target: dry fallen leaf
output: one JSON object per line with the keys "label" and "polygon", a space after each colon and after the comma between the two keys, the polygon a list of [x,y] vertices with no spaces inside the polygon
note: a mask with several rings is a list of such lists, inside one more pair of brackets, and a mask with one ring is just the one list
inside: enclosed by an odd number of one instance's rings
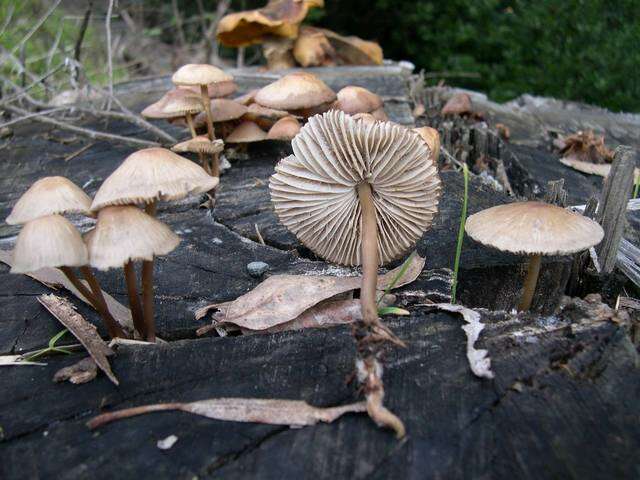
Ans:
{"label": "dry fallen leaf", "polygon": [[437,304],[425,304],[424,307],[447,311],[461,314],[467,324],[462,327],[467,337],[467,357],[471,370],[476,376],[490,379],[494,378],[494,374],[491,370],[491,361],[488,355],[488,351],[484,349],[475,349],[475,343],[484,327],[480,320],[481,316],[478,312],[460,305],[456,305],[447,303],[441,303]]}
{"label": "dry fallen leaf", "polygon": [[203,416],[212,419],[229,421],[259,423],[275,425],[287,425],[291,427],[298,427],[314,425],[319,422],[330,423],[346,413],[366,412],[366,404],[362,402],[327,408],[314,407],[303,401],[274,399],[226,398],[216,398],[186,403],[176,403],[154,404],[130,408],[103,414],[93,418],[86,424],[91,430],[116,420],[159,411],[176,410]]}
{"label": "dry fallen leaf", "polygon": [[[26,275],[30,277],[50,288],[56,289],[62,286],[73,294],[78,298],[93,308],[93,305],[83,297],[81,293],[77,290],[60,270],[53,268],[44,268]],[[122,327],[129,332],[133,332],[133,324],[130,310],[120,303],[107,293],[103,291],[103,295],[107,304],[109,310],[114,318],[118,323]],[[5,250],[0,250],[0,261],[12,267],[12,256],[11,251]],[[88,287],[88,285],[83,279],[81,281]]]}
{"label": "dry fallen leaf", "polygon": [[613,151],[607,148],[604,142],[604,136],[596,135],[592,130],[586,131],[578,131],[577,133],[559,138],[554,144],[558,147],[563,158],[598,164],[611,163],[613,159]]}
{"label": "dry fallen leaf", "polygon": [[52,294],[39,296],[38,301],[71,332],[82,344],[98,366],[115,385],[120,384],[111,369],[107,357],[114,353],[100,337],[97,332],[97,328],[88,322],[76,311],[71,303],[65,299]]}
{"label": "dry fallen leaf", "polygon": [[[264,330],[295,319],[304,312],[320,302],[345,292],[359,288],[361,280],[360,276],[344,277],[301,275],[275,275],[268,278],[251,291],[232,302],[208,305],[196,311],[196,319],[201,319],[212,309],[220,310],[213,315],[214,325],[201,328],[197,331],[197,335],[202,335],[221,323],[229,323],[251,330]],[[398,287],[410,283],[416,279],[424,266],[425,259],[416,254],[412,258],[410,263],[404,274],[394,286]],[[378,277],[378,289],[383,290],[396,276],[401,266]]]}
{"label": "dry fallen leaf", "polygon": [[94,360],[90,357],[86,357],[70,366],[62,368],[55,373],[53,379],[54,382],[61,382],[67,380],[74,384],[81,384],[86,383],[97,377],[97,366]]}

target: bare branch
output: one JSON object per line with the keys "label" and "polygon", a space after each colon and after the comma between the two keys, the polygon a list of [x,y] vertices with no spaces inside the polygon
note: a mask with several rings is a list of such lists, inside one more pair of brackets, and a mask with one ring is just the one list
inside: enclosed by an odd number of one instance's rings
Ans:
{"label": "bare branch", "polygon": [[12,120],[2,124],[0,124],[0,129],[14,125],[25,121],[38,116],[44,116],[63,111],[68,110],[68,108],[62,107],[54,108],[48,110],[44,110],[37,112],[32,113],[28,113],[27,115],[15,118]]}
{"label": "bare branch", "polygon": [[114,0],[109,0],[109,4],[105,21],[106,36],[107,46],[107,59],[108,81],[108,86],[109,96],[107,106],[107,110],[110,110],[111,106],[111,102],[113,97],[113,69],[111,37],[111,18],[114,4]]}
{"label": "bare branch", "polygon": [[0,38],[3,36],[9,24],[11,23],[15,9],[15,3],[10,3],[8,11],[5,19],[2,25],[2,27],[0,27]]}
{"label": "bare branch", "polygon": [[42,25],[54,12],[55,10],[61,2],[61,0],[56,0],[52,6],[49,9],[38,21],[31,29],[13,48],[10,53],[15,54],[31,37]]}

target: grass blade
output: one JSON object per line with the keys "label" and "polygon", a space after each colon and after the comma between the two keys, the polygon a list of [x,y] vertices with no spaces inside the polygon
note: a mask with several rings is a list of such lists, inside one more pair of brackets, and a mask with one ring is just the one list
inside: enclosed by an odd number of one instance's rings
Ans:
{"label": "grass blade", "polygon": [[468,193],[469,171],[466,162],[463,166],[464,190],[464,195],[462,208],[461,210],[460,223],[457,240],[453,276],[451,304],[456,302],[456,296],[458,280],[458,274],[463,240],[464,236],[466,217],[467,217],[468,197]]}

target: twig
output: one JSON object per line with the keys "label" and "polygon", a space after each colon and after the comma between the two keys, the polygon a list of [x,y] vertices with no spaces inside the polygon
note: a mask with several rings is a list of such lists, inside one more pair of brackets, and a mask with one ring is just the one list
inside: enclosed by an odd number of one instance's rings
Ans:
{"label": "twig", "polygon": [[4,34],[6,30],[6,29],[11,22],[13,18],[13,16],[15,9],[15,3],[11,3],[10,2],[8,11],[5,19],[2,25],[2,27],[0,27],[0,39]]}
{"label": "twig", "polygon": [[83,153],[95,145],[95,144],[96,143],[92,142],[66,156],[62,161],[67,162],[75,158]]}
{"label": "twig", "polygon": [[56,0],[55,2],[49,9],[38,21],[31,29],[13,48],[10,53],[15,54],[31,37],[42,25],[53,13],[58,6],[61,2],[61,0]]}
{"label": "twig", "polygon": [[[36,121],[54,126],[60,129],[70,131],[95,140],[101,140],[139,147],[160,147],[159,143],[146,140],[106,133],[77,126],[51,118],[41,116],[37,116],[32,118]],[[5,104],[3,108],[15,114],[25,116],[31,113],[23,109]]]}
{"label": "twig", "polygon": [[37,76],[28,70],[23,63],[10,52],[0,45],[0,51],[2,51],[3,57],[3,61],[5,58],[11,61],[18,70],[18,73],[24,73],[33,81],[37,79]]}
{"label": "twig", "polygon": [[20,87],[20,92],[16,94],[11,97],[4,99],[4,101],[9,102],[19,99],[25,96],[26,92],[30,90],[39,84],[59,71],[64,67],[64,62],[53,69],[44,74],[44,75],[35,81],[28,85],[24,87]]}
{"label": "twig", "polygon": [[[63,31],[63,24],[61,23],[53,43],[46,56],[45,71],[49,71],[52,62],[56,52],[58,49],[59,43],[61,39]],[[26,62],[28,64],[32,59]]]}
{"label": "twig", "polygon": [[34,117],[49,115],[55,113],[66,110],[68,109],[64,107],[57,107],[59,108],[54,108],[37,112],[32,113],[28,113],[27,115],[15,118],[11,120],[0,125],[0,129],[14,125],[33,118]]}
{"label": "twig", "polygon": [[88,26],[92,14],[93,4],[93,0],[89,0],[87,9],[85,12],[76,41],[74,47],[74,54],[73,58],[80,63],[80,61],[82,46]]}
{"label": "twig", "polygon": [[106,36],[107,48],[107,60],[108,82],[108,87],[109,95],[107,105],[107,110],[111,110],[111,104],[113,96],[113,70],[111,38],[111,18],[114,4],[114,0],[109,0],[109,4],[105,21]]}

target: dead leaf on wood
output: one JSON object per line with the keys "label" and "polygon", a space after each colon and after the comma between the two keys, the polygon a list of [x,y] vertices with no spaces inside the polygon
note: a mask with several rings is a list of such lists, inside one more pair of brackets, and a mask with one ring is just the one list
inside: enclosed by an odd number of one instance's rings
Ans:
{"label": "dead leaf on wood", "polygon": [[[57,289],[62,286],[78,298],[91,307],[94,308],[92,304],[77,290],[60,270],[53,268],[44,268],[26,275],[53,289]],[[103,291],[103,295],[107,304],[109,310],[116,321],[129,333],[133,332],[133,324],[130,310],[120,303],[107,293]],[[0,261],[12,267],[12,256],[11,251],[0,249]],[[89,288],[88,284],[83,280],[80,281]]]}
{"label": "dead leaf on wood", "polygon": [[113,352],[97,333],[97,328],[88,322],[76,311],[71,303],[67,300],[52,294],[47,295],[42,295],[38,297],[39,302],[71,332],[82,344],[98,366],[115,385],[120,384],[111,369],[107,357],[114,354]]}
{"label": "dead leaf on wood", "polygon": [[607,148],[604,141],[604,136],[594,134],[592,130],[580,131],[574,134],[558,138],[553,144],[558,147],[563,158],[570,159],[598,164],[609,163],[613,162],[613,151]]}
{"label": "dead leaf on wood", "polygon": [[[325,328],[337,325],[349,324],[362,319],[362,314],[360,300],[356,299],[337,300],[329,299],[318,304],[308,309],[295,319],[272,327],[264,330],[259,331],[247,329],[242,329],[243,334],[249,335],[254,334],[263,334],[311,328]],[[380,307],[387,307],[393,304],[395,300],[395,295],[386,295],[380,303]]]}
{"label": "dead leaf on wood", "polygon": [[[611,164],[594,163],[578,160],[574,158],[562,158],[558,161],[564,165],[586,174],[596,175],[603,177],[607,177],[611,169]],[[640,174],[640,169],[636,168],[634,170],[634,181],[637,181]]]}
{"label": "dead leaf on wood", "polygon": [[273,425],[286,425],[292,427],[299,427],[315,425],[319,422],[330,423],[347,413],[366,412],[366,404],[362,402],[327,408],[314,407],[303,401],[274,399],[228,398],[215,398],[187,403],[176,403],[154,404],[131,408],[103,414],[93,418],[86,425],[91,429],[97,428],[113,421],[153,412],[175,410],[194,414],[217,420],[268,424]]}
{"label": "dead leaf on wood", "polygon": [[[231,302],[209,305],[196,310],[196,319],[201,319],[212,309],[220,310],[213,315],[214,324],[197,330],[198,335],[204,334],[222,323],[229,323],[252,330],[264,330],[295,319],[307,310],[322,301],[342,293],[360,288],[361,276],[343,277],[303,275],[275,275],[268,278],[251,291]],[[395,285],[397,287],[413,282],[424,268],[425,259],[414,253],[405,272]],[[378,277],[378,289],[383,290],[393,281],[403,265]]]}
{"label": "dead leaf on wood", "polygon": [[86,383],[97,377],[97,366],[94,360],[90,357],[86,357],[70,366],[62,368],[55,373],[53,379],[54,382],[60,382],[68,380],[70,382],[74,384],[81,384]]}
{"label": "dead leaf on wood", "polygon": [[460,305],[445,303],[437,304],[425,304],[424,307],[436,309],[461,314],[467,324],[462,327],[467,337],[467,358],[471,369],[474,374],[479,377],[490,379],[494,378],[494,374],[491,370],[491,361],[488,355],[488,351],[484,349],[475,349],[475,343],[484,327],[484,324],[480,322],[481,317],[479,313],[473,310]]}
{"label": "dead leaf on wood", "polygon": [[23,360],[23,355],[4,355],[0,357],[0,366],[29,366],[27,365],[34,366],[43,366],[47,365],[46,363],[38,362],[27,361]]}

